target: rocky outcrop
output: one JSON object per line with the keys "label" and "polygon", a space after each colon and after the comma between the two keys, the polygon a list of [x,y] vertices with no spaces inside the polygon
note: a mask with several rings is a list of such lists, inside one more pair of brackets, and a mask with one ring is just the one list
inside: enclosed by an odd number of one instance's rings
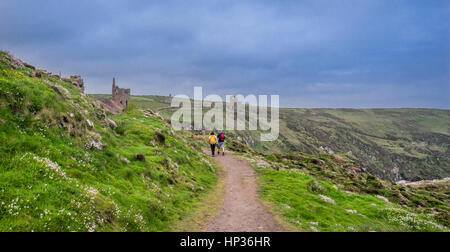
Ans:
{"label": "rocky outcrop", "polygon": [[58,93],[64,97],[64,98],[69,100],[73,98],[72,97],[70,93],[67,89],[62,86],[58,84],[54,85],[51,85],[51,88]]}
{"label": "rocky outcrop", "polygon": [[403,180],[397,182],[396,184],[400,185],[409,186],[417,186],[415,187],[430,185],[441,184],[448,183],[450,182],[450,178],[445,178],[443,179],[425,180],[411,182]]}
{"label": "rocky outcrop", "polygon": [[11,53],[7,52],[5,52],[7,55],[7,57],[10,61],[11,66],[15,69],[23,68],[25,67],[25,63],[19,59],[15,58]]}
{"label": "rocky outcrop", "polygon": [[323,195],[318,195],[320,196],[322,200],[326,202],[334,205],[336,204],[334,200],[327,196]]}
{"label": "rocky outcrop", "polygon": [[157,112],[152,111],[154,110],[148,109],[144,111],[144,116],[147,117],[156,117],[162,120],[164,120],[164,118]]}
{"label": "rocky outcrop", "polygon": [[83,91],[85,90],[83,78],[82,80],[81,76],[77,75],[72,75],[74,76],[70,76],[70,82],[75,86],[81,90]]}
{"label": "rocky outcrop", "polygon": [[98,102],[101,106],[111,113],[114,114],[118,114],[122,112],[125,108],[126,107],[110,99],[102,98],[104,99],[99,99]]}
{"label": "rocky outcrop", "polygon": [[5,51],[6,55],[6,58],[10,61],[10,65],[15,69],[28,68],[32,70],[30,74],[28,75],[31,77],[37,78],[41,78],[44,76],[46,76],[50,78],[54,78],[62,80],[66,82],[70,83],[84,92],[85,89],[84,82],[80,75],[74,75],[69,77],[71,78],[63,78],[59,75],[58,74],[54,74],[45,70],[39,69],[38,69],[34,66],[27,63],[19,59],[14,57],[11,53]]}

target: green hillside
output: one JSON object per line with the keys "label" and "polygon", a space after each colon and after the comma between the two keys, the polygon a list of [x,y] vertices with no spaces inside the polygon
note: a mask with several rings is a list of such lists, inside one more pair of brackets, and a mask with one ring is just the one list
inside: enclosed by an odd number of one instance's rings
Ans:
{"label": "green hillside", "polygon": [[360,166],[354,162],[344,157],[329,154],[311,155],[296,152],[290,153],[278,153],[263,155],[256,153],[234,141],[229,147],[240,153],[240,157],[253,165],[259,176],[261,198],[279,218],[286,229],[291,231],[328,232],[364,232],[375,231],[379,232],[418,231],[449,231],[450,223],[450,183],[446,181],[414,186],[406,185],[396,185],[363,172]]}
{"label": "green hillside", "polygon": [[[356,162],[363,167],[365,171],[378,177],[394,181],[405,180],[414,181],[419,180],[450,177],[450,110],[424,109],[312,109],[280,108],[280,136],[278,140],[273,142],[259,142],[260,133],[256,131],[237,131],[228,133],[240,139],[255,150],[262,153],[285,152],[297,151],[311,154],[332,153],[341,154]],[[168,107],[167,98],[152,96],[135,97],[137,105],[154,109]],[[162,110],[162,114],[168,121],[173,110]]]}
{"label": "green hillside", "polygon": [[172,230],[174,223],[191,212],[202,195],[214,188],[217,181],[216,166],[208,161],[195,141],[189,141],[185,134],[182,138],[172,131],[169,125],[158,117],[132,106],[122,114],[114,116],[108,113],[92,98],[87,96],[72,84],[70,79],[63,79],[19,62],[4,52],[0,53],[0,231],[157,231]]}
{"label": "green hillside", "polygon": [[277,144],[268,146],[258,142],[256,148],[266,152],[275,147],[281,151],[299,151],[312,154],[327,153],[338,153],[346,156],[356,161],[370,173],[379,177],[393,181],[404,180],[417,180],[450,177],[450,110],[416,109],[366,109],[362,110],[348,109],[284,109],[280,111],[281,127],[281,136]]}

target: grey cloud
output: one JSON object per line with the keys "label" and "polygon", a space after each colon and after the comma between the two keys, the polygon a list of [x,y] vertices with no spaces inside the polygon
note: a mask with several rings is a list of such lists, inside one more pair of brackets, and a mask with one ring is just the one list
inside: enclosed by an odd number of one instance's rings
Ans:
{"label": "grey cloud", "polygon": [[[358,1],[290,1],[109,1],[6,1],[0,2],[0,47],[40,67],[65,74],[82,74],[86,80],[87,91],[92,93],[109,92],[111,79],[114,75],[122,86],[129,86],[135,94],[155,93],[159,94],[190,93],[194,85],[203,85],[207,91],[222,95],[236,93],[276,93],[281,95],[281,103],[287,106],[363,106],[401,106],[449,107],[448,97],[449,69],[449,23],[448,2],[437,0],[432,4],[419,1]],[[297,97],[307,95],[300,101]]]}

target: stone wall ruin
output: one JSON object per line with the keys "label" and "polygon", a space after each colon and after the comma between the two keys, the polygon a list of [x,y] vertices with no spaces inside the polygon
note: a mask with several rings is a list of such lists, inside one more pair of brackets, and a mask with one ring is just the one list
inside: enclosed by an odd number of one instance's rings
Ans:
{"label": "stone wall ruin", "polygon": [[112,100],[115,102],[120,104],[126,108],[127,107],[130,99],[130,89],[119,88],[119,86],[116,86],[115,79],[116,78],[113,78],[112,89]]}

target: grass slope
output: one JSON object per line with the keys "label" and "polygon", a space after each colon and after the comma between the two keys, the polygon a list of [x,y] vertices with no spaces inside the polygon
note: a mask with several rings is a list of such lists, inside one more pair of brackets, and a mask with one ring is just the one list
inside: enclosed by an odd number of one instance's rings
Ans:
{"label": "grass slope", "polygon": [[347,109],[328,109],[312,110],[292,109],[280,111],[280,117],[283,122],[278,147],[281,151],[299,151],[314,154],[325,153],[339,153],[357,162],[369,172],[379,177],[393,181],[402,180],[417,180],[450,177],[450,151],[449,147],[450,141],[450,110],[418,109],[365,109],[361,110]]}
{"label": "grass slope", "polygon": [[288,230],[297,231],[335,231],[339,232],[368,231],[444,231],[448,232],[450,224],[449,187],[448,183],[432,185],[425,187],[414,187],[394,185],[387,181],[381,180],[371,175],[361,172],[360,167],[350,160],[338,156],[325,154],[318,156],[299,153],[281,154],[274,154],[263,156],[248,151],[242,153],[241,157],[251,163],[259,173],[260,193],[262,198],[279,218]]}
{"label": "grass slope", "polygon": [[[120,115],[114,116],[106,113],[92,98],[85,95],[68,81],[28,66],[14,67],[14,59],[4,52],[0,53],[0,231],[170,231],[175,223],[191,213],[199,201],[199,197],[212,190],[217,182],[216,172],[217,166],[209,162],[194,141],[189,141],[188,135],[179,136],[160,118],[146,114],[141,110],[133,108]],[[118,126],[114,130],[109,119],[114,120]],[[142,154],[146,160],[137,160],[137,154]]]}

